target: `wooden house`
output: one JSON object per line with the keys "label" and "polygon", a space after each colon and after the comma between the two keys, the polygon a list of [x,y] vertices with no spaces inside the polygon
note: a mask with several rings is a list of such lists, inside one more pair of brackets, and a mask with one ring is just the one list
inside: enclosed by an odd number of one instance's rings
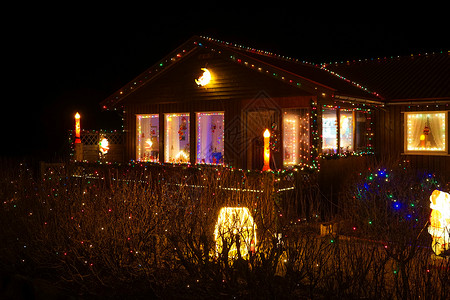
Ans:
{"label": "wooden house", "polygon": [[[448,53],[317,65],[311,63],[209,38],[194,36],[101,103],[103,109],[124,111],[124,151],[125,160],[159,163],[201,165],[221,164],[242,169],[263,169],[265,148],[270,148],[270,169],[275,170],[294,168],[316,170],[320,168],[326,179],[327,173],[333,178],[345,168],[349,168],[358,160],[363,160],[366,154],[374,154],[380,157],[406,157],[417,167],[448,174],[450,160],[448,142],[448,105],[450,100],[449,63]],[[269,145],[265,143],[263,134],[267,128],[270,133]]]}

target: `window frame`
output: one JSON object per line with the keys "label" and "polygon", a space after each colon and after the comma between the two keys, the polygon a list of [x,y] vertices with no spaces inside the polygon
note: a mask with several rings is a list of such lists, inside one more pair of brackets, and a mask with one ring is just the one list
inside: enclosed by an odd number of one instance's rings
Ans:
{"label": "window frame", "polygon": [[[433,156],[437,156],[448,155],[449,145],[448,147],[449,139],[449,127],[448,125],[449,121],[448,116],[450,111],[442,110],[440,111],[414,111],[402,112],[404,117],[403,124],[403,134],[404,138],[403,149],[403,154],[408,155],[416,155]],[[445,141],[444,150],[408,150],[408,116],[412,115],[421,114],[441,114],[442,112],[444,115],[444,119],[445,131],[444,135]]]}
{"label": "window frame", "polygon": [[[195,133],[195,163],[201,165],[223,165],[224,163],[225,149],[225,112],[223,111],[201,111],[195,113],[195,122],[196,126]],[[199,120],[200,114],[212,114],[221,115],[223,119],[222,122],[222,142],[223,146],[222,155],[222,162],[212,163],[203,162],[199,161],[199,148],[198,148],[200,140],[199,139],[199,128],[200,124]]]}
{"label": "window frame", "polygon": [[[191,114],[188,112],[182,112],[180,113],[164,113],[164,163],[179,164],[190,164],[191,162],[191,148],[190,142],[191,134]],[[169,158],[168,152],[171,145],[169,142],[168,133],[169,135],[168,120],[168,116],[173,117],[180,117],[187,116],[188,118],[187,125],[187,129],[185,129],[188,135],[187,137],[189,153],[186,153],[188,157],[187,157],[186,161],[170,161]],[[179,153],[182,151],[180,149]]]}
{"label": "window frame", "polygon": [[[160,156],[161,152],[160,145],[161,134],[160,127],[160,115],[157,113],[150,113],[146,114],[136,114],[136,144],[135,142],[136,148],[136,154],[135,152],[136,161],[144,162],[157,163],[160,161]],[[143,160],[141,157],[141,135],[142,131],[139,129],[142,127],[141,120],[144,119],[154,119],[152,118],[157,118],[157,132],[158,130],[157,136],[158,146],[157,144],[158,158],[154,160]]]}

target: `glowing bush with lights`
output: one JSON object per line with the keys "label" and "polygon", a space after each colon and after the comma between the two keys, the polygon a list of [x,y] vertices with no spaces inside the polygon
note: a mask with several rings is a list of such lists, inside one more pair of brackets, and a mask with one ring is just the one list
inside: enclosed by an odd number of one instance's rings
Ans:
{"label": "glowing bush with lights", "polygon": [[256,240],[256,225],[247,207],[223,207],[220,211],[215,227],[214,236],[216,243],[216,253],[220,254],[226,251],[229,258],[247,257],[250,252],[255,252]]}

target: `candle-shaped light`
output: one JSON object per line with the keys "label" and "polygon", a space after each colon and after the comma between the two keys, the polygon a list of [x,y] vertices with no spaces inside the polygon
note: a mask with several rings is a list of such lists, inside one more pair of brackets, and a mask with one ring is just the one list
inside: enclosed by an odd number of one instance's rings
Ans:
{"label": "candle-shaped light", "polygon": [[267,171],[270,170],[270,132],[267,128],[263,134],[264,138],[264,162],[263,171]]}
{"label": "candle-shaped light", "polygon": [[77,112],[75,115],[75,143],[81,143],[80,134],[81,134],[80,119],[80,114]]}

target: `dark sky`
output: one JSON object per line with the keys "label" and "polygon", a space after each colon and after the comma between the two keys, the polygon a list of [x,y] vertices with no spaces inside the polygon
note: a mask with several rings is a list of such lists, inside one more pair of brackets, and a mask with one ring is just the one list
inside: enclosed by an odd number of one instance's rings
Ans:
{"label": "dark sky", "polygon": [[2,27],[3,63],[7,79],[3,81],[3,116],[1,124],[4,134],[0,155],[33,156],[39,159],[50,159],[63,153],[67,146],[67,131],[73,127],[73,115],[78,110],[82,115],[82,127],[86,129],[121,129],[121,117],[115,112],[102,112],[98,103],[145,70],[193,35],[203,35],[313,62],[324,62],[438,51],[450,49],[448,23],[438,8],[430,12],[420,9],[413,16],[409,10],[386,13],[386,9],[355,12],[338,12],[330,8],[276,7],[241,8],[230,2],[227,7],[196,9],[202,4],[191,2],[192,7],[140,7],[136,4],[119,5],[97,9],[81,5],[70,7],[40,6],[17,9],[5,10],[4,15],[11,15],[13,21]]}

